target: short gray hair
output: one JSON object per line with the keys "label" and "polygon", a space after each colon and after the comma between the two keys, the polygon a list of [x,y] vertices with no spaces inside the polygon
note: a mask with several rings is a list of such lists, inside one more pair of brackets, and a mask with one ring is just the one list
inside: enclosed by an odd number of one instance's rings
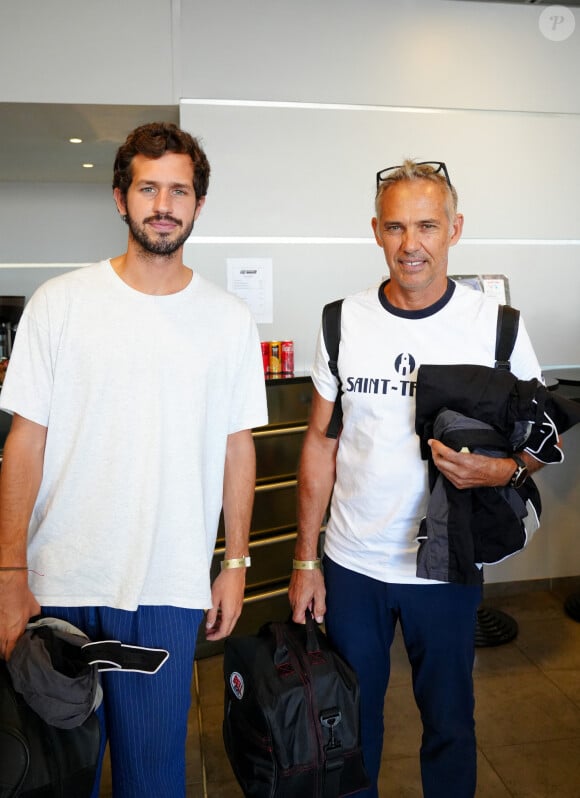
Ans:
{"label": "short gray hair", "polygon": [[402,165],[390,171],[384,179],[379,180],[375,198],[375,212],[378,219],[380,215],[381,202],[384,192],[391,186],[402,181],[427,180],[439,184],[444,188],[448,198],[448,216],[451,222],[457,213],[458,201],[458,195],[455,187],[449,184],[446,177],[442,170],[438,170],[430,163],[418,163],[410,159],[405,159]]}

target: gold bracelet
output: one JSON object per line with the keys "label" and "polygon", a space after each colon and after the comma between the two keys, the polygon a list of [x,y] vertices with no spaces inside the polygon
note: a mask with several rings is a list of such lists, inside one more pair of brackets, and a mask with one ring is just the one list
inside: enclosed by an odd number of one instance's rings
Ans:
{"label": "gold bracelet", "polygon": [[301,560],[293,559],[293,570],[316,570],[321,568],[321,562],[319,558],[312,560]]}
{"label": "gold bracelet", "polygon": [[251,556],[245,556],[239,558],[225,559],[221,561],[220,566],[220,570],[229,569],[234,569],[251,566]]}

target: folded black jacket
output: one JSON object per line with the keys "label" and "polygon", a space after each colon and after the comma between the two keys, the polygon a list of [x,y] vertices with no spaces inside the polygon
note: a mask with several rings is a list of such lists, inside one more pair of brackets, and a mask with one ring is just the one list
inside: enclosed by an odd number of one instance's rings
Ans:
{"label": "folded black jacket", "polygon": [[[539,492],[532,478],[528,478],[521,488],[505,487],[486,487],[459,490],[437,470],[430,458],[429,464],[430,494],[426,515],[421,521],[418,538],[417,576],[441,581],[468,584],[480,584],[483,579],[482,565],[499,562],[523,549],[539,526],[541,504]],[[509,441],[488,424],[447,409],[443,409],[436,415],[432,436],[457,451],[465,447],[472,452],[494,457],[505,457],[511,450]]]}
{"label": "folded black jacket", "polygon": [[416,393],[416,431],[420,438],[423,458],[429,461],[430,498],[426,516],[420,525],[417,575],[426,578],[470,584],[482,582],[483,575],[481,564],[498,562],[522,549],[538,526],[541,503],[537,487],[530,477],[519,490],[507,487],[458,490],[438,472],[433,463],[427,441],[435,437],[458,451],[464,446],[477,453],[503,457],[523,449],[544,463],[562,462],[563,454],[558,444],[558,435],[580,421],[580,405],[550,392],[537,380],[519,380],[509,372],[477,365],[424,365],[419,368]]}
{"label": "folded black jacket", "polygon": [[428,459],[429,454],[426,442],[432,436],[433,422],[440,409],[444,407],[489,424],[510,441],[513,452],[523,450],[545,463],[561,462],[564,455],[557,445],[558,435],[580,422],[580,404],[550,391],[537,380],[519,380],[511,372],[483,366],[468,365],[423,365],[419,367],[416,391],[416,416],[415,429],[421,439],[423,459]]}

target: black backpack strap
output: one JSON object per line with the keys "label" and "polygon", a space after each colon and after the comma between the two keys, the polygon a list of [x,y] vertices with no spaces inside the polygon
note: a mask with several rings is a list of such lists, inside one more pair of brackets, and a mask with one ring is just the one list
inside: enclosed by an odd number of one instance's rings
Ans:
{"label": "black backpack strap", "polygon": [[320,722],[330,730],[330,741],[325,747],[324,779],[323,786],[323,798],[337,798],[340,794],[340,782],[345,760],[340,739],[340,733],[335,737],[334,729],[341,721],[341,711],[334,707],[333,709],[321,712],[320,717]]}
{"label": "black backpack strap", "polygon": [[338,392],[333,411],[326,435],[326,437],[337,439],[342,423],[342,384],[337,365],[341,331],[341,314],[343,299],[339,299],[324,306],[322,316],[322,329],[326,348],[329,358],[328,363],[331,373],[338,379]]}
{"label": "black backpack strap", "polygon": [[519,323],[520,311],[508,305],[499,305],[498,312],[496,338],[495,361],[495,368],[509,371],[511,367],[510,359],[517,336]]}

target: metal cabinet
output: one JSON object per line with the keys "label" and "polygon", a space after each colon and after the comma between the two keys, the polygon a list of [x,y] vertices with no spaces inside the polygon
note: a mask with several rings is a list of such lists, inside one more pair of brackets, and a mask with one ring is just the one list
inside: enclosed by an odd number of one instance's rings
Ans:
{"label": "metal cabinet", "polygon": [[[250,553],[253,565],[247,571],[244,609],[236,627],[236,633],[245,634],[254,633],[262,623],[274,619],[285,619],[290,611],[287,596],[296,532],[296,475],[299,457],[312,399],[312,385],[309,375],[267,380],[266,386],[268,405],[269,425],[253,430],[256,453],[256,484],[250,536]],[[223,642],[210,643],[205,638],[202,626],[195,656],[204,657],[219,653],[223,650]],[[219,564],[224,556],[225,539],[222,519],[219,527],[212,567],[212,580],[219,572]]]}

